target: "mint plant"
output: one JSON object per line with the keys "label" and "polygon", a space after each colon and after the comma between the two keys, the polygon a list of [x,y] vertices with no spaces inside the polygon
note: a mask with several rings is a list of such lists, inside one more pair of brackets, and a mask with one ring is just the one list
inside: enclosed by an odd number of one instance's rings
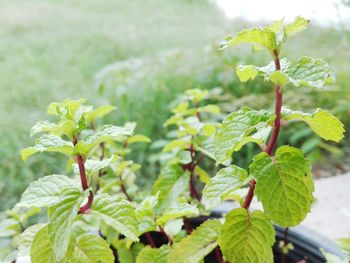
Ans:
{"label": "mint plant", "polygon": [[[245,82],[261,76],[272,85],[275,95],[275,109],[274,113],[264,110],[256,110],[248,107],[244,107],[230,114],[223,122],[221,127],[216,135],[216,144],[215,157],[217,162],[229,166],[220,170],[216,176],[212,178],[203,191],[208,208],[212,207],[211,203],[219,197],[222,201],[249,181],[249,187],[241,208],[235,209],[226,215],[222,231],[218,241],[225,258],[230,262],[272,262],[272,256],[271,247],[275,240],[272,222],[286,228],[297,225],[305,218],[312,205],[314,186],[311,174],[311,164],[304,156],[302,151],[294,147],[285,145],[275,149],[278,145],[278,137],[282,126],[297,121],[304,121],[318,135],[323,139],[338,142],[343,138],[344,129],[342,124],[337,118],[326,111],[319,109],[312,113],[306,113],[283,107],[283,89],[298,88],[306,87],[319,89],[335,80],[333,72],[327,63],[322,60],[308,57],[303,57],[294,63],[285,58],[280,58],[282,46],[287,39],[307,28],[309,21],[301,17],[297,17],[294,22],[284,25],[282,20],[277,21],[270,26],[243,30],[233,37],[227,37],[225,42],[221,46],[221,50],[233,45],[244,43],[252,44],[254,50],[267,50],[274,60],[266,66],[261,67],[253,65],[238,66],[236,72],[241,81]],[[253,158],[248,172],[230,163],[232,153],[238,151],[249,142],[256,143],[261,148],[261,152]],[[254,194],[262,204],[264,211],[249,211]],[[228,189],[228,191],[219,191],[219,189]],[[288,247],[286,242],[282,247]]]}
{"label": "mint plant", "polygon": [[[275,242],[274,223],[286,228],[297,225],[306,217],[312,204],[314,187],[311,171],[311,164],[300,149],[287,145],[278,146],[278,137],[283,126],[299,121],[305,122],[322,139],[338,142],[343,138],[344,129],[342,123],[334,116],[321,108],[309,113],[283,107],[283,90],[294,88],[320,88],[333,82],[335,78],[332,70],[324,60],[304,57],[294,63],[280,56],[283,43],[290,37],[306,28],[310,21],[298,16],[291,24],[284,25],[282,19],[267,27],[247,29],[225,40],[220,49],[242,43],[251,43],[255,50],[267,49],[274,60],[266,66],[245,65],[237,67],[236,72],[242,83],[261,76],[271,85],[275,93],[275,111],[245,107],[231,113],[220,124],[221,112],[216,103],[220,97],[218,90],[190,89],[181,96],[172,110],[172,116],[165,122],[165,127],[171,127],[167,140],[153,143],[163,151],[149,159],[158,161],[161,167],[159,177],[155,182],[150,193],[138,187],[137,180],[141,166],[128,158],[134,143],[150,143],[150,138],[135,133],[136,123],[127,123],[123,126],[99,125],[103,116],[116,109],[108,105],[97,108],[84,104],[84,100],[67,100],[49,105],[48,112],[56,118],[56,122],[40,121],[31,130],[31,136],[39,136],[34,145],[21,151],[23,161],[35,154],[43,152],[54,152],[66,155],[68,172],[75,176],[48,175],[30,184],[23,194],[20,201],[1,223],[0,237],[5,237],[8,245],[1,255],[4,260],[12,261],[22,257],[30,257],[31,262],[106,262],[167,263],[203,262],[208,255],[213,262],[255,262],[260,263],[273,262],[272,246]],[[248,171],[234,164],[231,156],[249,143],[257,144],[261,152],[252,159]],[[213,209],[226,200],[237,200],[241,207],[233,209],[222,218],[210,218]],[[255,195],[262,204],[263,210],[250,211],[250,205]],[[287,254],[292,246],[286,238],[280,245],[282,254]],[[212,178],[210,167],[215,162],[221,167]],[[191,219],[200,217],[202,224],[196,227]],[[46,210],[47,216],[42,215]]]}

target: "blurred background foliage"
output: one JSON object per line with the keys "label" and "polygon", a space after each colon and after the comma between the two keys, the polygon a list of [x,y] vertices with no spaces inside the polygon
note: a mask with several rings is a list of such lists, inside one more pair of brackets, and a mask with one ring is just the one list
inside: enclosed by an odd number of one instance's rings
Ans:
{"label": "blurred background foliage", "polygon": [[[29,128],[39,120],[47,119],[46,108],[49,103],[67,98],[86,98],[90,104],[99,105],[107,103],[113,104],[119,109],[104,121],[119,125],[129,121],[137,121],[137,132],[151,137],[155,144],[138,146],[134,159],[143,165],[139,182],[148,186],[159,173],[159,165],[150,158],[157,152],[156,142],[165,138],[168,131],[163,126],[163,122],[169,117],[172,104],[177,95],[187,89],[194,88],[208,89],[221,88],[225,94],[219,104],[225,114],[245,105],[258,109],[272,106],[273,99],[270,87],[261,80],[243,84],[239,82],[233,70],[238,63],[267,64],[270,58],[266,53],[251,54],[248,48],[236,48],[222,52],[217,51],[217,41],[250,24],[240,20],[227,20],[214,4],[204,0],[168,0],[124,1],[112,0],[89,1],[75,0],[45,1],[34,0],[10,1],[0,0],[0,109],[0,210],[11,207],[28,184],[37,178],[48,174],[65,172],[65,162],[56,155],[37,155],[24,164],[19,158],[19,150],[32,143],[29,133]],[[312,25],[310,29],[300,34],[289,42],[282,54],[293,59],[306,55],[323,58],[336,69],[337,84],[320,92],[305,88],[286,90],[285,104],[296,110],[311,110],[320,106],[335,114],[346,124],[346,128],[350,127],[350,76],[350,32],[343,28],[333,29]],[[348,170],[349,140],[345,139],[341,144],[335,145],[323,142],[314,137],[307,127],[302,124],[292,129],[287,126],[281,138],[281,143],[301,146],[307,155],[316,161],[315,176],[327,176]],[[257,149],[249,143],[240,155],[235,157],[239,165],[247,168],[251,156]]]}

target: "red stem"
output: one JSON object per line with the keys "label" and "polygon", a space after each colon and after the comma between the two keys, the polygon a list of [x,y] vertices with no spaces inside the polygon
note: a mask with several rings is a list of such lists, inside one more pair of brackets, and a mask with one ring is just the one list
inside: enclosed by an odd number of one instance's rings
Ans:
{"label": "red stem", "polygon": [[[276,117],[274,122],[272,134],[270,138],[266,148],[267,149],[263,150],[271,156],[273,155],[273,151],[278,139],[278,137],[281,127],[281,110],[283,99],[281,87],[278,85],[274,85],[275,93],[275,113]],[[254,191],[256,183],[255,179],[251,180],[249,184],[250,184],[247,196],[246,197],[242,208],[249,209],[251,203],[254,195]],[[277,71],[281,69],[278,51],[274,49],[273,56],[274,54],[274,58],[275,70]]]}
{"label": "red stem", "polygon": [[[84,162],[85,162],[82,156],[80,155],[79,154],[76,158],[77,165],[78,163],[80,177],[83,191],[84,191],[87,189],[88,189],[87,177],[86,175]],[[92,191],[90,191],[87,203],[81,207],[80,206],[79,213],[85,213],[91,208],[94,196]],[[75,136],[73,139],[73,145],[75,146],[78,142],[77,138]]]}
{"label": "red stem", "polygon": [[151,246],[153,248],[157,248],[157,246],[152,237],[150,233],[148,231],[146,234],[145,232],[145,236],[147,240],[147,241]]}
{"label": "red stem", "polygon": [[214,251],[216,260],[217,263],[224,263],[222,254],[220,248],[217,246]]}

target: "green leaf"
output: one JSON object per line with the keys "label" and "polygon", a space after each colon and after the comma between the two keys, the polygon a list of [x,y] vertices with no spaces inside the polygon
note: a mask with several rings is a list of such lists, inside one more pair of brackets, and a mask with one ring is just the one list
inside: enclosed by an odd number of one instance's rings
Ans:
{"label": "green leaf", "polygon": [[280,146],[277,150],[274,158],[270,157],[267,153],[263,152],[254,157],[253,162],[250,167],[250,173],[256,181],[255,193],[259,200],[262,202],[266,215],[276,223],[282,226],[286,227],[298,225],[306,216],[310,209],[314,199],[313,196],[314,187],[311,175],[311,165],[309,161],[304,158],[302,151],[296,148],[288,146]]}
{"label": "green leaf", "polygon": [[207,98],[208,94],[208,90],[194,89],[190,89],[185,91],[185,95],[187,96],[187,99],[193,101],[194,104],[197,104],[203,100]]}
{"label": "green leaf", "polygon": [[[90,175],[91,174],[96,173],[100,170],[107,167],[113,162],[119,159],[119,156],[115,155],[114,155],[109,158],[101,160],[99,160],[89,159],[85,161],[85,169],[86,173]],[[78,164],[74,163],[73,168],[75,174],[79,174],[79,168]]]}
{"label": "green leaf", "polygon": [[40,121],[34,125],[31,129],[31,136],[34,136],[35,134],[47,132],[51,134],[59,136],[64,134],[65,135],[72,139],[75,128],[75,125],[73,121],[69,120],[63,120],[56,124],[57,123],[53,123],[46,121]]}
{"label": "green leaf", "polygon": [[156,196],[148,196],[137,206],[136,211],[136,217],[139,223],[139,227],[140,233],[144,233],[146,232],[153,231],[157,228],[155,221],[155,208],[158,203],[158,195],[154,195]]}
{"label": "green leaf", "polygon": [[180,203],[173,207],[166,209],[163,213],[161,217],[157,219],[157,224],[162,226],[169,221],[172,220],[186,216],[188,217],[192,216],[196,216],[199,215],[199,211],[197,207],[193,205],[191,205],[187,203]]}
{"label": "green leaf", "polygon": [[231,195],[232,191],[239,189],[244,183],[247,177],[247,171],[235,165],[230,166],[222,169],[212,178],[210,180],[204,187],[203,192],[202,202],[207,210],[211,209],[217,206],[224,200]]}
{"label": "green leaf", "polygon": [[129,144],[138,143],[136,142],[141,142],[150,143],[151,141],[152,140],[148,137],[143,135],[134,135],[128,138],[127,139],[127,143]]}
{"label": "green leaf", "polygon": [[43,134],[40,138],[36,140],[35,146],[26,148],[22,150],[21,151],[21,156],[22,160],[26,161],[30,156],[39,152],[57,152],[62,153],[68,156],[71,156],[73,152],[73,144],[70,142],[61,139],[61,137],[54,135]]}
{"label": "green leaf", "polygon": [[203,112],[215,114],[220,114],[221,110],[220,109],[217,105],[212,104],[208,104],[208,105],[201,107],[198,108],[199,113],[200,112]]}
{"label": "green leaf", "polygon": [[50,241],[48,234],[48,227],[46,226],[42,228],[35,234],[30,252],[31,260],[32,263],[56,263],[54,255]]}
{"label": "green leaf", "polygon": [[116,107],[109,105],[103,105],[105,106],[101,106],[91,111],[86,114],[86,119],[88,123],[90,123],[94,122],[97,118],[101,118],[108,114],[114,110],[116,110]]}
{"label": "green leaf", "polygon": [[167,263],[167,259],[171,251],[171,247],[167,245],[162,245],[158,250],[156,255],[155,258],[155,263]]}
{"label": "green leaf", "polygon": [[141,250],[141,251],[138,255],[136,259],[136,263],[154,263],[157,252],[158,249],[154,248],[149,247],[151,246],[146,246],[145,248]]}
{"label": "green leaf", "polygon": [[218,240],[220,247],[226,260],[230,262],[250,263],[252,262],[261,263],[270,262],[272,254],[272,246],[275,241],[275,232],[273,227],[262,211],[255,211],[251,213],[243,208],[233,209],[229,214],[228,212]]}
{"label": "green leaf", "polygon": [[191,234],[180,241],[180,242],[173,245],[173,249],[170,254],[168,258],[168,262],[175,263],[193,263],[201,261],[204,257],[210,253],[217,245],[217,240],[221,230],[222,226],[219,220],[207,220],[194,230]]}
{"label": "green leaf", "polygon": [[189,151],[182,151],[178,153],[178,162],[181,164],[187,164],[191,162],[192,160],[191,152]]}
{"label": "green leaf", "polygon": [[48,212],[49,221],[48,228],[48,232],[50,240],[55,256],[56,260],[59,261],[65,258],[70,244],[73,232],[73,221],[77,216],[82,199],[82,194],[81,190],[72,188],[67,188],[62,192],[63,196],[60,202],[54,205],[49,207]]}
{"label": "green leaf", "polygon": [[72,262],[77,263],[93,263],[97,262],[106,263],[114,263],[114,258],[113,253],[108,244],[105,240],[95,235],[89,234],[85,234],[78,237],[76,241],[76,246],[73,254],[72,255]]}
{"label": "green leaf", "polygon": [[243,145],[250,142],[254,142],[260,144],[260,145],[266,143],[258,139],[254,138],[254,134],[261,129],[265,128],[271,124],[275,117],[268,112],[264,110],[257,111],[252,109],[248,107],[243,107],[237,111],[232,113],[227,117],[225,119],[221,127],[216,135],[215,142],[215,158],[218,163],[223,163],[230,159],[233,152],[240,150]]}
{"label": "green leaf", "polygon": [[240,80],[240,81],[245,82],[249,81],[247,80],[252,80],[256,78],[258,76],[259,72],[258,68],[256,66],[252,65],[240,65],[236,67],[236,73]]}
{"label": "green leaf", "polygon": [[267,48],[268,50],[272,52],[278,48],[278,46],[276,42],[276,35],[271,29],[266,27],[262,28],[255,28],[257,27],[245,30],[244,30],[236,34],[237,35],[232,38],[233,37],[227,37],[225,42],[224,42],[220,45],[220,49],[223,49],[233,45],[244,43],[248,43],[253,44],[253,47],[257,50],[259,50],[263,48]]}
{"label": "green leaf", "polygon": [[99,128],[94,134],[87,136],[84,140],[80,140],[75,146],[74,153],[76,155],[82,155],[86,156],[94,147],[104,142],[113,141],[123,141],[124,137],[126,136],[130,136],[134,133],[131,129],[110,125],[104,125]]}
{"label": "green leaf", "polygon": [[175,139],[177,140],[173,140],[166,145],[163,149],[162,151],[164,152],[168,152],[173,150],[176,149],[183,150],[187,148],[189,143],[188,142],[181,139]]}
{"label": "green leaf", "polygon": [[284,31],[286,36],[288,37],[293,36],[293,35],[306,29],[308,26],[310,22],[311,21],[300,16],[297,16],[293,22],[285,26]]}
{"label": "green leaf", "polygon": [[195,172],[198,176],[201,182],[206,184],[207,183],[208,183],[211,178],[209,174],[203,169],[199,166],[197,165],[195,168]]}
{"label": "green leaf", "polygon": [[131,203],[118,196],[114,196],[107,194],[100,194],[95,197],[92,209],[95,213],[99,214],[102,220],[108,225],[114,228],[114,229],[133,241],[138,241],[138,236],[139,234],[135,212],[135,210]]}
{"label": "green leaf", "polygon": [[59,203],[62,199],[62,194],[65,189],[70,188],[80,192],[80,188],[78,183],[71,179],[66,176],[60,175],[50,175],[39,179],[38,181],[32,182],[22,195],[21,199],[17,206],[34,207],[48,207],[55,204]]}
{"label": "green leaf", "polygon": [[154,185],[153,192],[155,194],[159,192],[159,202],[157,206],[159,210],[163,210],[176,204],[176,198],[181,194],[188,189],[189,177],[189,173],[183,171],[181,167],[177,165],[168,165],[164,167],[160,175]]}
{"label": "green leaf", "polygon": [[293,111],[287,108],[282,108],[282,116],[285,121],[297,120],[306,122],[314,132],[322,138],[326,140],[330,140],[338,142],[344,137],[344,126],[335,116],[328,112],[321,109],[318,109],[314,112],[310,114],[298,111]]}
{"label": "green leaf", "polygon": [[19,236],[18,243],[19,244],[18,249],[18,257],[22,257],[29,256],[30,254],[30,252],[33,242],[35,236],[38,232],[40,230],[46,226],[43,224],[36,224],[29,227]]}
{"label": "green leaf", "polygon": [[10,237],[15,235],[21,232],[21,227],[18,220],[11,218],[6,218],[1,221],[0,222],[0,238],[6,237]]}

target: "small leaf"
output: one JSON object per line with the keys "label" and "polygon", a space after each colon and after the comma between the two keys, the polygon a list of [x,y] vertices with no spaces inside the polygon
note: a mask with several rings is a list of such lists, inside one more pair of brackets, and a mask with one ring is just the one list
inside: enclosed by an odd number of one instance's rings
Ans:
{"label": "small leaf", "polygon": [[188,142],[180,139],[178,139],[170,142],[164,147],[162,151],[164,152],[168,152],[174,150],[174,149],[183,150],[187,148],[188,148]]}
{"label": "small leaf", "polygon": [[114,263],[114,258],[113,253],[108,244],[105,240],[95,235],[89,234],[85,234],[78,237],[76,241],[76,245],[74,253],[72,255],[72,262],[77,263],[93,263],[97,262],[106,263]]}
{"label": "small leaf", "polygon": [[273,122],[274,118],[270,113],[264,110],[257,111],[252,109],[248,107],[243,107],[237,111],[232,113],[227,117],[225,119],[221,127],[216,135],[215,146],[215,158],[218,163],[223,163],[230,159],[233,152],[240,150],[242,146],[249,142],[255,142],[259,144],[265,143],[253,137],[254,133],[259,130],[268,126]]}
{"label": "small leaf", "polygon": [[297,16],[293,22],[285,26],[284,31],[287,37],[293,36],[293,35],[306,29],[308,26],[310,22],[311,21],[300,16]]}
{"label": "small leaf", "polygon": [[154,185],[153,192],[155,194],[159,192],[159,202],[157,206],[158,210],[163,210],[176,204],[176,198],[181,194],[188,189],[189,177],[189,173],[182,170],[180,166],[176,165],[168,165],[164,167],[160,175]]}
{"label": "small leaf", "polygon": [[235,165],[230,166],[222,169],[212,178],[210,180],[203,189],[203,193],[202,202],[207,210],[211,209],[217,206],[224,200],[228,197],[230,197],[231,193],[235,190],[239,189],[244,183],[247,177],[247,171]]}
{"label": "small leaf", "polygon": [[138,241],[138,236],[139,234],[135,212],[135,210],[131,203],[125,200],[118,196],[114,196],[107,194],[100,194],[95,197],[92,209],[95,213],[99,214],[101,218],[106,224],[114,228],[114,229],[130,239],[134,241]]}
{"label": "small leaf", "polygon": [[344,125],[333,115],[328,112],[318,108],[315,112],[310,114],[298,111],[293,111],[287,108],[283,108],[282,113],[284,121],[296,120],[305,121],[309,125],[312,130],[322,138],[326,140],[330,140],[338,142],[344,137]]}
{"label": "small leaf", "polygon": [[341,248],[343,250],[350,255],[350,238],[340,238],[342,239],[338,239],[337,242]]}
{"label": "small leaf", "polygon": [[75,124],[73,121],[69,120],[63,120],[56,124],[57,123],[51,123],[47,121],[41,121],[35,124],[31,129],[31,136],[33,136],[36,134],[40,133],[47,132],[51,134],[59,136],[64,134],[70,138],[72,139],[75,128]]}
{"label": "small leaf", "polygon": [[274,160],[265,152],[261,153],[254,157],[253,162],[250,167],[250,173],[257,182],[254,192],[263,205],[266,215],[276,223],[284,227],[298,225],[306,216],[310,209],[312,203],[314,199],[313,196],[314,187],[311,175],[311,165],[309,161],[305,159],[300,149],[288,146],[282,146],[277,149]]}
{"label": "small leaf", "polygon": [[46,226],[40,229],[35,235],[32,244],[30,252],[31,260],[32,263],[56,263],[55,259],[51,244],[49,239],[48,232],[48,227]]}
{"label": "small leaf", "polygon": [[103,105],[105,106],[101,106],[87,113],[86,118],[87,122],[90,123],[94,122],[97,118],[101,118],[108,114],[114,110],[116,110],[116,107],[109,105]]}
{"label": "small leaf", "polygon": [[60,175],[50,175],[39,179],[38,181],[32,182],[22,195],[21,201],[16,206],[35,207],[48,207],[56,204],[60,202],[62,198],[62,194],[65,189],[69,188],[74,189],[78,191],[80,189],[79,185],[75,181],[71,179],[66,176]]}
{"label": "small leaf", "polygon": [[65,258],[70,244],[73,232],[73,221],[77,216],[82,199],[82,193],[80,189],[68,188],[61,194],[63,195],[61,201],[53,206],[50,206],[48,210],[49,223],[48,226],[48,232],[50,240],[55,256],[56,260],[59,261]]}
{"label": "small leaf", "polygon": [[85,156],[96,146],[103,142],[112,141],[123,141],[124,136],[131,136],[134,132],[130,129],[120,127],[111,125],[105,125],[101,127],[94,133],[95,134],[90,135],[86,138],[84,140],[80,140],[75,146],[74,153],[76,155],[80,154]]}
{"label": "small leaf", "polygon": [[197,165],[195,168],[195,172],[198,176],[201,182],[206,184],[207,183],[208,183],[211,178],[209,174],[203,169],[199,166]]}
{"label": "small leaf", "polygon": [[191,152],[189,151],[182,151],[178,153],[178,162],[181,164],[187,164],[191,162],[192,161]]}
{"label": "small leaf", "polygon": [[151,141],[151,139],[146,136],[142,135],[134,135],[132,136],[128,138],[127,137],[127,142],[128,144],[132,144],[137,142],[141,142],[150,143]]}
{"label": "small leaf", "polygon": [[180,203],[173,207],[166,209],[163,213],[161,217],[157,219],[157,224],[162,226],[169,221],[172,220],[186,216],[188,217],[192,216],[196,216],[199,215],[199,211],[197,207],[193,205],[191,205],[187,203]]}
{"label": "small leaf", "polygon": [[[118,160],[120,158],[116,155],[114,155],[109,158],[101,160],[97,160],[89,159],[85,161],[85,170],[87,174],[92,174],[97,172],[102,169],[107,167],[114,161]],[[75,174],[79,174],[79,169],[78,164],[75,163],[73,166],[73,170]]]}
{"label": "small leaf", "polygon": [[26,148],[21,151],[21,156],[22,160],[26,161],[30,156],[39,152],[59,152],[64,154],[68,156],[71,156],[73,152],[73,144],[64,140],[60,137],[55,135],[51,135],[43,134],[40,138],[36,140],[35,146]]}
{"label": "small leaf", "polygon": [[236,45],[234,44],[248,43],[253,44],[253,47],[257,50],[264,48],[266,48],[270,51],[275,51],[278,47],[276,41],[276,36],[274,32],[270,29],[266,27],[262,28],[255,28],[257,27],[245,30],[244,30],[236,34],[237,35],[232,38],[233,37],[227,37],[225,42],[223,42],[220,46],[221,50],[229,46]]}
{"label": "small leaf", "polygon": [[309,57],[302,57],[296,64],[287,69],[285,73],[288,75],[289,80],[293,85],[297,87],[301,86],[305,86],[313,88],[323,88],[325,85],[334,83],[335,81],[334,71],[326,62],[321,59],[316,59]]}
{"label": "small leaf", "polygon": [[216,105],[212,104],[208,104],[208,105],[201,107],[198,108],[198,111],[201,112],[205,112],[215,114],[220,114],[220,108]]}
{"label": "small leaf", "polygon": [[183,239],[178,243],[174,244],[173,249],[170,254],[168,258],[168,262],[175,263],[192,263],[199,262],[214,249],[217,245],[217,240],[222,226],[219,220],[207,220],[198,227],[188,236]]}
{"label": "small leaf", "polygon": [[225,223],[222,228],[220,237],[218,242],[225,258],[230,262],[250,263],[253,262],[262,263],[269,262],[272,255],[272,246],[275,241],[275,232],[273,227],[262,211],[255,211],[251,213],[243,208],[239,208],[233,210],[226,215]]}
{"label": "small leaf", "polygon": [[248,65],[242,66],[244,65],[240,65],[236,67],[236,73],[240,80],[240,81],[245,82],[246,82],[249,80],[253,80],[258,76],[259,72],[255,66],[253,65]]}

